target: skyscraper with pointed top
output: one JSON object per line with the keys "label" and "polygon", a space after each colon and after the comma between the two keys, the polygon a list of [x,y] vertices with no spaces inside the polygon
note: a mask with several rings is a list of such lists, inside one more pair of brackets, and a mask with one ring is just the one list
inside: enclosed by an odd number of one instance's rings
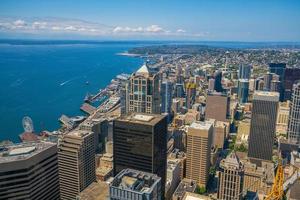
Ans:
{"label": "skyscraper with pointed top", "polygon": [[219,183],[218,195],[218,199],[227,200],[237,200],[242,199],[242,195],[241,193],[242,191],[244,171],[243,166],[235,152],[233,151],[224,159],[220,162]]}
{"label": "skyscraper with pointed top", "polygon": [[139,112],[137,113],[161,114],[160,106],[161,100],[160,101],[159,84],[159,75],[151,72],[146,63],[134,73],[132,75],[127,86],[126,93],[126,113]]}

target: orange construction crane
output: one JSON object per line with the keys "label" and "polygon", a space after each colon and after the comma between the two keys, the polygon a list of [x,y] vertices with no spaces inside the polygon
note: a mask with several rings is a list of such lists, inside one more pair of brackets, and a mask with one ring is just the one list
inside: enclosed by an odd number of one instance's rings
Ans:
{"label": "orange construction crane", "polygon": [[270,192],[265,199],[266,200],[281,200],[284,194],[283,183],[284,185],[284,174],[283,167],[281,163],[282,162],[280,158],[278,161],[278,162],[276,174],[274,181],[274,183]]}

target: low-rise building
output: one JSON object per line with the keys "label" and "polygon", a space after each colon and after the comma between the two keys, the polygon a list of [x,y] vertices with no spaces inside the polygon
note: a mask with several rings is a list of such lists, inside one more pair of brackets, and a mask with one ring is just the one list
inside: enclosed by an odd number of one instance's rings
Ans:
{"label": "low-rise building", "polygon": [[172,195],[180,182],[181,181],[180,176],[180,159],[168,158],[167,163],[167,176],[165,188],[165,195],[166,199],[171,199]]}
{"label": "low-rise building", "polygon": [[109,195],[111,200],[153,200],[151,199],[161,200],[163,195],[161,191],[161,178],[154,174],[131,169],[124,169],[118,174],[114,178],[109,187]]}
{"label": "low-rise building", "polygon": [[186,179],[186,178],[182,180],[178,186],[173,194],[172,199],[173,200],[183,200],[184,197],[187,192],[189,192],[194,193],[197,187],[197,183],[194,181],[190,179]]}

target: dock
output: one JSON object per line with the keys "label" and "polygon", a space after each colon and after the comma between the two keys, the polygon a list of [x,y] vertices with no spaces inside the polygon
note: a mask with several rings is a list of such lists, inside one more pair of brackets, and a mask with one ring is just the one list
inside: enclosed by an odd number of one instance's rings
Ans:
{"label": "dock", "polygon": [[96,110],[96,108],[91,105],[87,103],[84,103],[80,108],[82,111],[90,115],[94,113]]}

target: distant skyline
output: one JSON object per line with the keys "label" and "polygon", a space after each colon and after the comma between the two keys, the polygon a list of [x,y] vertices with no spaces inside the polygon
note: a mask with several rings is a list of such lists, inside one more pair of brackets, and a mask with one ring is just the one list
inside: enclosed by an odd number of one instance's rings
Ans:
{"label": "distant skyline", "polygon": [[188,1],[172,0],[153,0],[149,1],[127,0],[100,1],[94,0],[87,1],[55,0],[48,1],[32,0],[20,1],[16,0],[1,0],[0,13],[0,38],[27,39],[82,39],[117,40],[185,40],[208,41],[231,41],[264,42],[273,41],[300,42],[300,0],[253,0],[249,1],[235,0],[205,0],[192,0]]}

